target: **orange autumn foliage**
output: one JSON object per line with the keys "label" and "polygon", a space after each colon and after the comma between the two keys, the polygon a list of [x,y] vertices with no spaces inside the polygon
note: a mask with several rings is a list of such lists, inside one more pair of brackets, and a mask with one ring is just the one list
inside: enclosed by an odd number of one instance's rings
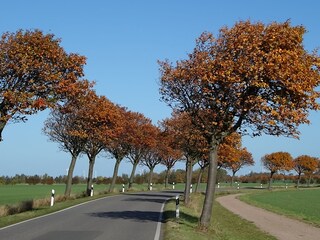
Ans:
{"label": "orange autumn foliage", "polygon": [[218,152],[218,166],[221,167],[232,170],[233,176],[234,176],[236,172],[238,172],[243,166],[248,165],[253,165],[254,161],[252,155],[247,149],[242,147],[241,139],[241,135],[238,133],[232,133],[232,134],[225,138],[222,144],[220,144]]}
{"label": "orange autumn foliage", "polygon": [[2,131],[9,120],[16,121],[26,121],[26,115],[33,114],[48,107],[52,107],[58,102],[66,99],[67,95],[72,95],[78,91],[78,83],[80,78],[84,76],[83,67],[86,62],[86,58],[77,54],[72,53],[68,54],[60,45],[60,40],[55,38],[53,34],[45,34],[39,30],[29,31],[20,30],[14,33],[5,33],[1,36],[0,43],[0,141]]}
{"label": "orange autumn foliage", "polygon": [[271,172],[271,176],[278,171],[283,170],[288,171],[292,169],[293,167],[293,159],[291,155],[289,153],[285,152],[274,152],[276,153],[267,154],[262,157],[261,160],[265,168],[266,168]]}
{"label": "orange autumn foliage", "polygon": [[316,52],[308,53],[304,48],[302,41],[306,31],[303,26],[291,26],[291,22],[264,24],[260,22],[240,21],[230,28],[226,27],[221,28],[216,39],[211,33],[205,32],[197,39],[195,49],[189,54],[187,59],[178,61],[174,64],[168,61],[159,61],[160,69],[160,92],[164,101],[175,110],[186,112],[192,116],[192,122],[201,132],[208,142],[210,150],[209,164],[208,185],[200,221],[202,227],[207,228],[211,221],[212,207],[214,199],[215,183],[215,177],[217,169],[217,150],[224,138],[234,132],[239,131],[255,136],[263,134],[288,136],[297,138],[299,136],[298,125],[305,123],[309,123],[308,116],[310,110],[319,110],[319,105],[317,101],[319,94],[317,88],[320,83],[320,59]]}
{"label": "orange autumn foliage", "polygon": [[299,177],[303,173],[307,175],[309,175],[316,171],[316,170],[318,167],[319,161],[317,158],[306,155],[301,155],[293,160],[294,166],[295,171],[298,173]]}

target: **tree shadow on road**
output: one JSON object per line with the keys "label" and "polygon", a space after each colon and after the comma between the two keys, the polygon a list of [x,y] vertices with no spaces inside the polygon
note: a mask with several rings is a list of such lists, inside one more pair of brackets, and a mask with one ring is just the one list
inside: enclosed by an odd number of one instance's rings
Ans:
{"label": "tree shadow on road", "polygon": [[132,220],[142,222],[150,222],[150,221],[154,222],[158,222],[159,220],[159,212],[153,211],[112,211],[110,212],[102,212],[90,213],[89,215],[93,217],[105,218],[114,219],[119,219]]}
{"label": "tree shadow on road", "polygon": [[[160,218],[160,213],[156,211],[119,211],[103,212],[89,213],[90,216],[94,217],[105,218],[114,219],[118,219],[131,220],[141,222],[157,222],[161,221],[163,223],[175,219],[175,211],[168,210],[163,212],[162,219],[158,219]],[[180,213],[180,219],[184,220],[180,222],[187,225],[189,224],[193,224],[198,222],[198,218],[195,217],[184,213]]]}
{"label": "tree shadow on road", "polygon": [[126,201],[131,202],[129,201],[136,202],[150,202],[163,203],[167,200],[164,198],[140,198],[136,197],[138,198],[131,198],[122,200],[122,201]]}

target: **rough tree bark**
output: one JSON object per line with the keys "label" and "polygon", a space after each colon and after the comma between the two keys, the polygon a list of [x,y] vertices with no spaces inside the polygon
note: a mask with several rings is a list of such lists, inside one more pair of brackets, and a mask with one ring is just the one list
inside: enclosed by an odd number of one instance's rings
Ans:
{"label": "rough tree bark", "polygon": [[217,155],[219,143],[212,139],[210,144],[209,163],[208,176],[208,180],[206,189],[206,193],[203,207],[200,219],[200,223],[201,227],[206,228],[210,225],[211,218],[215,191],[216,179],[217,171],[218,153]]}
{"label": "rough tree bark", "polygon": [[122,160],[122,158],[116,158],[116,162],[114,168],[112,180],[109,188],[109,192],[113,192],[116,181],[118,175],[118,171],[120,164]]}
{"label": "rough tree bark", "polygon": [[65,193],[64,195],[68,197],[70,196],[71,192],[72,182],[73,174],[76,162],[76,160],[78,156],[77,154],[72,154],[72,156],[68,171],[67,181],[66,186]]}

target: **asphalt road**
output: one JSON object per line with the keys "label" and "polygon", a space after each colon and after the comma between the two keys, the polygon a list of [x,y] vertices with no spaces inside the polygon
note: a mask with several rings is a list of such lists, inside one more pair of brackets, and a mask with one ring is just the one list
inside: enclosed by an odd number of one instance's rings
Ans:
{"label": "asphalt road", "polygon": [[125,240],[129,239],[142,240],[158,240],[160,236],[160,231],[161,221],[160,214],[165,201],[170,198],[177,195],[177,192],[145,192],[129,194],[124,194],[103,198],[80,205],[52,214],[0,229],[0,240],[85,240]]}

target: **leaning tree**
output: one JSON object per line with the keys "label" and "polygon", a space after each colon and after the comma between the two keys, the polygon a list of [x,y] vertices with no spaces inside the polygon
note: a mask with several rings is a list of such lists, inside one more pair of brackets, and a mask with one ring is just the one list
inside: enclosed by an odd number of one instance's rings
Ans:
{"label": "leaning tree", "polygon": [[198,161],[199,159],[203,157],[203,152],[207,151],[207,144],[205,140],[198,129],[193,127],[192,122],[190,116],[186,112],[182,113],[178,112],[173,112],[171,118],[166,119],[161,122],[161,126],[168,135],[172,136],[173,145],[183,153],[186,164],[186,175],[185,179],[184,200],[186,205],[190,204],[189,203],[190,197],[190,189],[192,181],[193,167]]}
{"label": "leaning tree", "polygon": [[69,96],[69,100],[66,105],[54,108],[51,112],[48,118],[45,122],[45,125],[43,129],[44,134],[48,136],[50,141],[57,142],[61,150],[67,152],[71,154],[71,160],[69,165],[66,185],[65,192],[65,196],[70,196],[72,183],[73,174],[77,158],[83,150],[86,143],[86,139],[83,134],[79,134],[79,123],[77,115],[79,109],[83,106],[79,105],[74,105],[72,110],[70,104],[71,99],[78,99],[83,96],[90,92],[93,85],[94,84],[84,80],[78,83],[78,88],[83,90],[76,95]]}
{"label": "leaning tree", "polygon": [[83,67],[86,61],[85,57],[72,53],[66,53],[64,49],[60,46],[60,40],[56,38],[53,34],[45,34],[39,30],[29,31],[20,30],[14,33],[4,33],[0,39],[0,142],[2,139],[2,132],[8,122],[27,121],[27,115],[34,114],[49,107],[53,107],[58,102],[65,99],[67,95],[72,95],[77,92],[77,83],[84,74]]}
{"label": "leaning tree", "polygon": [[195,48],[186,60],[181,60],[173,64],[168,61],[160,61],[160,92],[164,101],[173,108],[190,114],[194,125],[199,129],[207,140],[210,147],[209,158],[208,184],[200,221],[201,227],[206,228],[210,225],[215,189],[215,182],[217,167],[217,153],[218,147],[225,137],[236,131],[240,131],[255,136],[263,134],[291,136],[298,137],[299,133],[297,128],[300,124],[309,123],[308,114],[310,110],[317,110],[319,106],[317,100],[319,93],[316,89],[319,85],[320,76],[319,72],[320,60],[316,52],[308,54],[303,45],[303,36],[306,31],[303,26],[292,26],[289,22],[264,24],[260,22],[240,21],[230,28],[226,27],[221,29],[216,39],[211,33],[205,32],[197,39]]}
{"label": "leaning tree", "polygon": [[80,137],[86,141],[81,152],[87,155],[89,161],[89,165],[87,181],[87,195],[90,195],[93,175],[93,171],[97,155],[103,150],[109,141],[117,136],[119,130],[118,123],[121,116],[119,108],[104,96],[99,96],[92,90],[83,95],[72,99],[63,106],[63,111],[65,114],[72,113],[73,117],[72,121],[75,122],[73,130],[71,133],[74,136]]}
{"label": "leaning tree", "polygon": [[136,112],[131,112],[131,116],[132,116],[130,121],[131,127],[127,132],[128,136],[126,141],[128,142],[128,152],[127,157],[132,164],[132,169],[129,180],[128,189],[132,188],[135,172],[138,165],[149,147],[154,145],[156,141],[156,137],[157,131],[149,118],[145,117],[143,114]]}

